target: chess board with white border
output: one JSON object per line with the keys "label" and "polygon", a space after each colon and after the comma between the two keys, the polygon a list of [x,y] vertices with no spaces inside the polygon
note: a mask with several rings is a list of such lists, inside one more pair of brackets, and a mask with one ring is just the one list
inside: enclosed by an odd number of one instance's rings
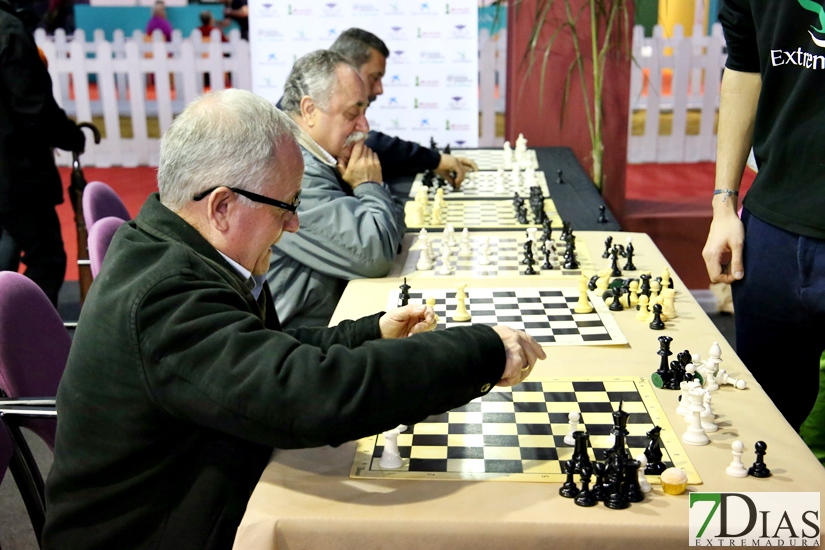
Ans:
{"label": "chess board with white border", "polygon": [[[682,446],[677,430],[672,427],[649,382],[643,378],[616,376],[612,377],[570,377],[530,379],[512,388],[496,387],[487,395],[477,398],[466,405],[411,426],[397,437],[403,463],[399,469],[382,469],[379,464],[384,442],[383,434],[360,439],[349,477],[365,479],[414,479],[488,481],[565,482],[562,463],[572,458],[573,448],[562,441],[569,430],[568,413],[581,412],[579,429],[589,434],[591,460],[603,460],[605,453],[612,445],[609,435],[613,425],[612,413],[622,404],[622,410],[629,412],[627,446],[632,457],[643,453],[647,443],[646,433],[656,425],[661,426],[661,442],[665,464],[683,469],[690,484],[702,484],[701,479]],[[660,483],[658,476],[647,475],[650,483]]]}
{"label": "chess board with white border", "polygon": [[[454,150],[450,153],[454,156],[464,157],[474,161],[477,165],[479,170],[483,171],[496,170],[499,168],[505,168],[503,147],[496,149],[472,149]],[[535,169],[539,168],[536,152],[534,149],[527,149],[525,155],[525,162],[518,164],[515,161],[515,151],[513,151],[513,161],[510,168],[517,166],[523,170],[531,166]]]}
{"label": "chess board with white border", "polygon": [[[535,217],[525,201],[528,211],[527,216],[530,223],[524,224],[519,223],[516,217],[516,212],[511,200],[453,200],[445,203],[441,217],[441,224],[432,224],[432,200],[427,206],[423,215],[423,223],[415,218],[414,210],[417,206],[414,201],[408,201],[405,205],[405,220],[408,231],[418,231],[423,227],[428,229],[435,228],[443,228],[450,223],[455,228],[460,230],[467,226],[469,229],[504,230],[523,229],[529,227],[541,227],[535,223]],[[563,222],[556,209],[554,202],[550,199],[545,199],[544,208],[546,215],[552,220],[553,226],[561,228]]]}
{"label": "chess board with white border", "polygon": [[579,269],[563,269],[565,242],[555,241],[557,249],[557,263],[553,269],[547,270],[541,269],[544,260],[543,253],[534,254],[536,275],[525,275],[527,265],[522,263],[524,243],[527,237],[522,238],[494,236],[489,237],[489,265],[480,265],[479,260],[482,256],[481,250],[487,238],[470,234],[471,253],[462,252],[458,243],[462,235],[455,234],[455,245],[450,247],[454,252],[452,273],[446,274],[440,272],[444,261],[438,253],[441,249],[442,237],[437,233],[429,233],[437,257],[432,270],[417,270],[416,265],[421,253],[418,236],[414,241],[406,258],[400,275],[412,278],[445,277],[500,277],[517,276],[558,279],[596,273],[597,269],[593,263],[585,239],[576,238],[576,257],[579,264]]}
{"label": "chess board with white border", "polygon": [[[472,318],[469,322],[453,322],[451,316],[455,313],[457,301],[455,289],[433,289],[414,286],[409,293],[409,304],[424,304],[429,297],[436,299],[434,309],[439,318],[436,329],[440,329],[471,324],[502,325],[525,331],[544,347],[579,345],[623,345],[628,343],[604,301],[597,293],[588,291],[588,299],[593,308],[593,312],[585,314],[575,313],[574,309],[579,298],[579,290],[575,288],[487,288],[469,287],[466,291],[465,305]],[[393,290],[388,294],[387,311],[399,305],[399,291]]]}
{"label": "chess board with white border", "polygon": [[[494,198],[501,199],[512,199],[516,191],[527,201],[530,196],[530,190],[525,181],[524,173],[521,172],[519,185],[514,185],[511,171],[504,171],[501,185],[502,191],[496,191],[499,174],[494,171],[468,172],[459,189],[454,189],[448,184],[442,187],[445,200]],[[534,184],[540,188],[545,199],[550,196],[545,174],[541,171],[535,171]],[[412,184],[409,197],[414,198],[423,186],[424,175],[419,173]],[[437,188],[433,187],[428,190],[430,197],[434,196]]]}

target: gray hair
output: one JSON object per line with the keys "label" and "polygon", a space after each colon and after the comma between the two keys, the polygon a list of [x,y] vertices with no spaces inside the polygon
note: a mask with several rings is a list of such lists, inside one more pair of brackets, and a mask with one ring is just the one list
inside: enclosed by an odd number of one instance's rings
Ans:
{"label": "gray hair", "polygon": [[385,58],[389,58],[390,52],[385,43],[375,35],[362,29],[356,28],[350,28],[340,34],[330,48],[330,50],[341,54],[359,71],[369,60],[372,48]]}
{"label": "gray hair", "polygon": [[294,114],[300,113],[300,105],[302,97],[309,96],[322,109],[326,109],[333,94],[337,81],[336,70],[341,65],[349,65],[348,61],[340,54],[329,50],[317,50],[302,57],[296,61],[287,79],[281,104],[281,108],[285,113]]}
{"label": "gray hair", "polygon": [[[229,186],[263,194],[264,183],[271,177],[276,163],[276,149],[287,139],[296,140],[299,130],[295,123],[266,100],[250,92],[237,89],[229,89],[207,94],[190,103],[174,121],[161,140],[159,165],[157,177],[161,203],[177,213],[197,194],[216,186]],[[256,208],[262,206],[239,196],[239,200]]]}

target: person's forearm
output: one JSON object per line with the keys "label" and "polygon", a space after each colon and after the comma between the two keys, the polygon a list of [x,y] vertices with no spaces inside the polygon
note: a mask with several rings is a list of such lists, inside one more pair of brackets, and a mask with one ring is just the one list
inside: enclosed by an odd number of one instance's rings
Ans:
{"label": "person's forearm", "polygon": [[[726,68],[722,81],[718,131],[716,174],[715,190],[727,190],[738,192],[742,175],[752,144],[756,111],[761,88],[761,75],[757,73],[749,73],[736,71]],[[736,196],[722,193],[713,196],[714,210],[736,211],[738,204]]]}

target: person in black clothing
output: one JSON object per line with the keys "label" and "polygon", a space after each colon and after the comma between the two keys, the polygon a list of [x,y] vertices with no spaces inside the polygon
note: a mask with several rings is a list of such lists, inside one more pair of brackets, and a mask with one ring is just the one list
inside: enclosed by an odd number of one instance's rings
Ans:
{"label": "person in black clothing", "polygon": [[227,6],[224,12],[226,22],[230,19],[236,21],[240,27],[241,39],[248,40],[249,29],[248,16],[248,0],[227,0]]}
{"label": "person in black clothing", "polygon": [[[791,425],[798,430],[817,399],[820,357],[825,347],[825,216],[825,173],[822,166],[825,135],[825,102],[821,93],[825,85],[825,16],[819,3],[787,0],[722,0],[718,17],[725,33],[728,53],[721,91],[715,189],[712,200],[714,216],[703,254],[712,282],[731,283],[735,312],[737,353]],[[737,215],[739,183],[752,145],[759,172],[743,204],[742,219]],[[788,363],[788,350],[793,349],[793,374],[776,376],[776,369]]]}
{"label": "person in black clothing", "polygon": [[[51,80],[31,35],[15,12],[7,2],[0,0],[0,229],[7,239],[11,238],[22,253],[22,261],[26,266],[26,275],[39,285],[55,305],[64,279],[66,263],[60,225],[54,206],[63,202],[63,186],[53,158],[52,147],[74,151],[83,151],[86,140],[82,132],[57,105],[53,97]],[[19,254],[5,254],[0,270],[16,270]]]}
{"label": "person in black clothing", "polygon": [[[477,170],[476,164],[469,159],[441,153],[415,143],[374,131],[370,131],[365,144],[377,154],[381,163],[384,177],[388,179],[432,170],[457,187],[462,183],[466,172]],[[370,103],[379,95],[383,94],[382,79],[385,73],[386,60],[390,53],[383,41],[372,33],[356,28],[351,28],[341,33],[329,49],[344,56],[358,71],[367,86]]]}

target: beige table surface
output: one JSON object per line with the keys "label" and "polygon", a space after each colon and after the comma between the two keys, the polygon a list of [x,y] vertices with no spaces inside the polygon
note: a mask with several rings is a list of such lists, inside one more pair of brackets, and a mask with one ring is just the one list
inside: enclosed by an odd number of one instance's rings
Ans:
{"label": "beige table surface", "polygon": [[[688,495],[668,496],[657,485],[644,501],[624,510],[611,510],[602,505],[585,509],[558,495],[559,484],[548,483],[349,479],[356,443],[352,442],[342,446],[293,451],[276,451],[254,492],[236,538],[236,550],[341,548],[462,549],[633,548],[637,547],[680,548],[688,545]],[[674,272],[677,316],[663,331],[652,331],[629,310],[613,314],[630,344],[621,346],[568,346],[548,348],[548,358],[537,365],[532,377],[621,375],[647,377],[659,367],[658,335],[671,335],[673,356],[686,348],[706,359],[712,342],[720,343],[724,369],[748,382],[746,391],[726,386],[713,394],[713,407],[721,430],[710,435],[711,444],[700,447],[683,445],[705,483],[689,487],[689,491],[763,492],[825,491],[825,470],[783,418],[725,340]],[[347,287],[331,323],[385,309],[389,292],[398,290],[399,278],[352,281]],[[769,445],[765,461],[774,475],[766,479],[728,477],[724,471],[731,460],[730,444],[737,439],[744,441],[746,466],[754,461],[753,444],[762,439]],[[646,234],[614,233],[617,242],[624,244],[626,236],[633,236],[637,268],[659,274],[667,262]],[[475,287],[541,287],[577,286],[576,278],[547,280],[522,276],[515,278],[468,279],[468,291]],[[656,395],[674,426],[685,426],[684,420],[675,413],[678,392],[656,389]],[[598,266],[606,232],[576,233],[585,239]],[[414,280],[418,288],[448,288],[460,281],[446,277]],[[401,265],[414,236],[408,234],[400,261]],[[623,276],[638,276],[639,270]]]}

